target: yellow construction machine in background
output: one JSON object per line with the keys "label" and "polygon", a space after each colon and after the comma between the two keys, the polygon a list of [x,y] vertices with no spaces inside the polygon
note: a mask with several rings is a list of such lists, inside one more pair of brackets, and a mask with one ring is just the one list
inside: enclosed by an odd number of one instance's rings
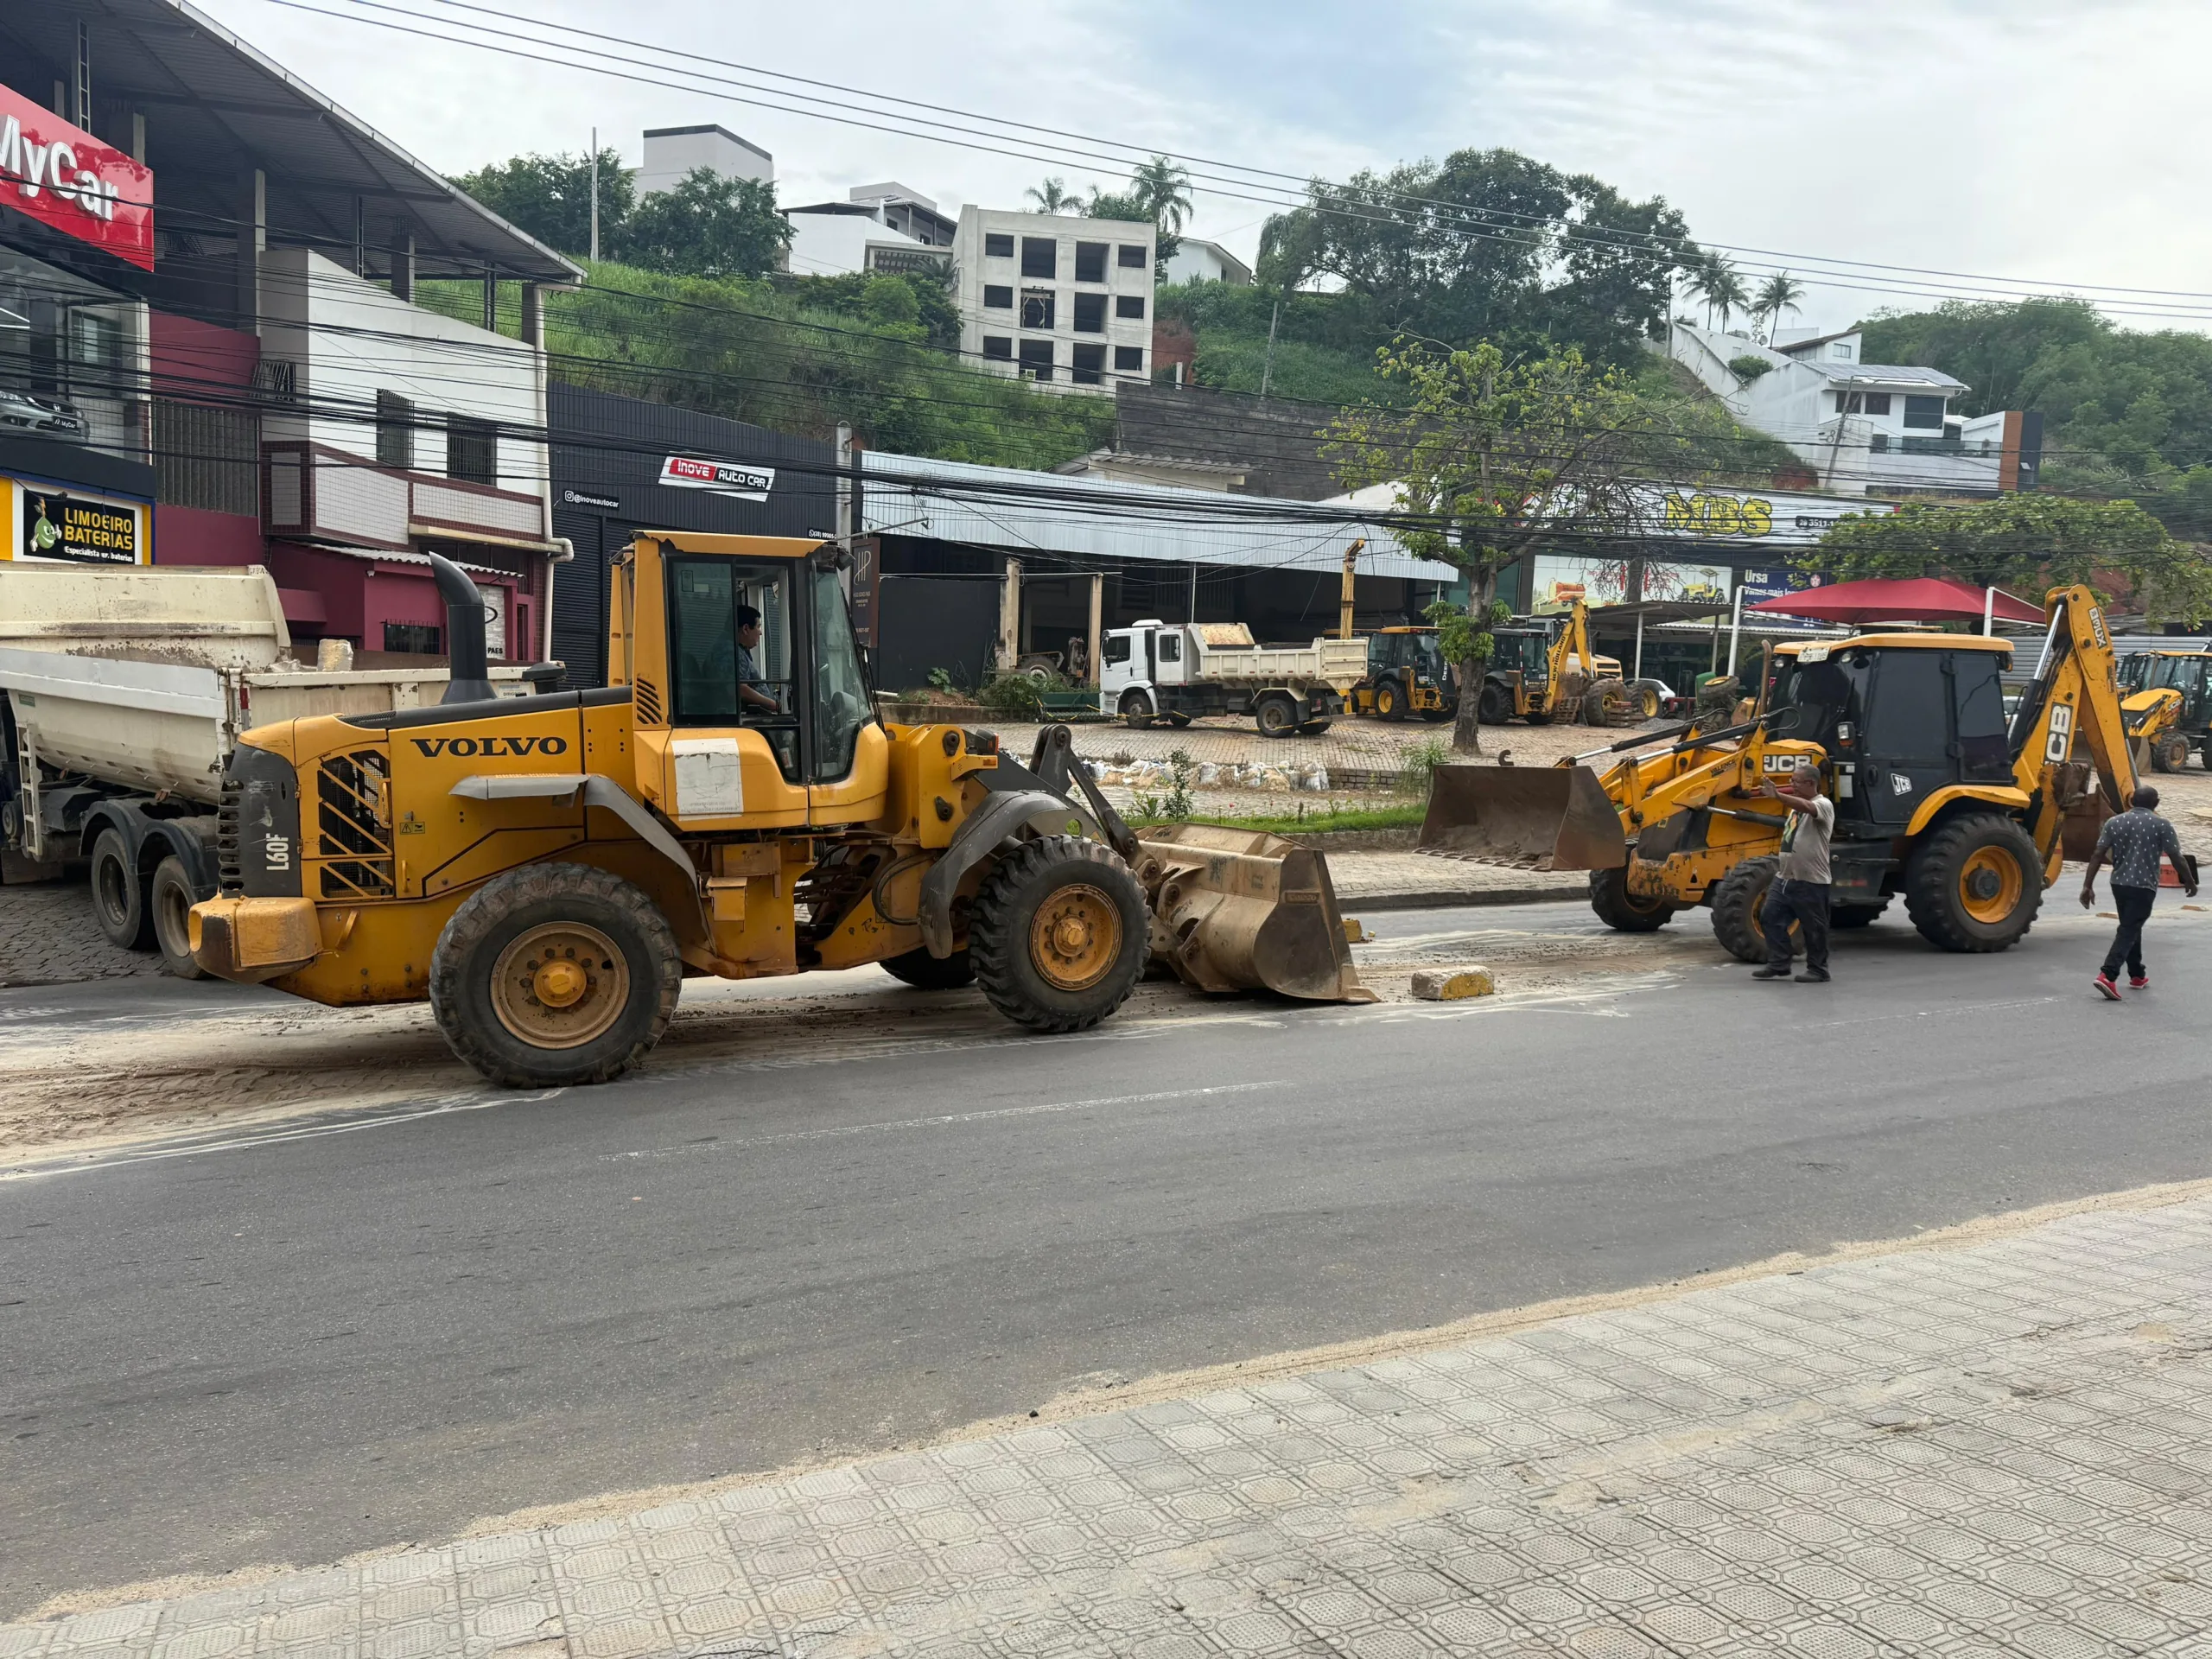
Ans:
{"label": "yellow construction machine in background", "polygon": [[606,1081],[633,1066],[660,1038],[687,974],[741,979],[874,964],[925,990],[976,983],[1001,1014],[1039,1033],[1082,1030],[1112,1014],[1151,962],[1205,991],[1265,988],[1296,998],[1364,1001],[1322,856],[1272,836],[1185,824],[1138,837],[1111,808],[1074,754],[1066,727],[1046,728],[1026,766],[1000,753],[995,735],[951,726],[884,724],[873,710],[832,549],[811,541],[659,532],[639,537],[612,572],[608,689],[493,700],[483,677],[482,601],[457,567],[432,559],[448,609],[454,681],[444,705],[382,715],[305,718],[251,731],[234,747],[224,779],[219,842],[223,891],[190,912],[194,958],[210,972],[336,1005],[428,999],[454,1052],[495,1083],[532,1086]]}
{"label": "yellow construction machine in background", "polygon": [[[1745,961],[1764,957],[1758,921],[1779,852],[1784,811],[1763,790],[1806,761],[1821,768],[1837,810],[1832,851],[1834,924],[1847,927],[1871,923],[1898,893],[1920,933],[1948,951],[2000,951],[2025,934],[2065,855],[2083,856],[2102,815],[2126,807],[2137,785],[2106,620],[2094,593],[2078,585],[2050,592],[2047,631],[2036,674],[2008,724],[1999,677],[2012,647],[2003,639],[1945,633],[1881,633],[1786,648],[1752,718],[1714,729],[1685,728],[1662,748],[1643,735],[1544,770],[1456,765],[1438,769],[1421,843],[1422,850],[1522,868],[1590,871],[1592,908],[1612,928],[1650,931],[1688,906],[1709,906],[1719,942]],[[1601,771],[1590,763],[1619,752]]]}
{"label": "yellow construction machine in background", "polygon": [[1624,724],[1634,719],[1656,717],[1662,710],[1662,688],[1653,680],[1624,683],[1619,659],[1596,652],[1592,644],[1586,604],[1577,598],[1562,618],[1519,619],[1491,630],[1495,644],[1479,693],[1478,715],[1484,724],[1501,724],[1515,717],[1534,725],[1578,721],[1594,726]]}

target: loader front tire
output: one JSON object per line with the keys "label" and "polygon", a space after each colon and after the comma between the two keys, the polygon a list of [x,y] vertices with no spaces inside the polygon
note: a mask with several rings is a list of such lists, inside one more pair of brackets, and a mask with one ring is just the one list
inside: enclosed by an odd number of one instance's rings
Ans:
{"label": "loader front tire", "polygon": [[969,949],[963,948],[944,958],[933,957],[925,947],[885,959],[879,965],[895,978],[915,988],[928,991],[959,989],[973,983],[976,976]]}
{"label": "loader front tire", "polygon": [[2170,733],[2162,735],[2152,745],[2151,760],[2152,770],[2163,773],[2178,772],[2184,768],[2190,750],[2187,740],[2182,734]]}
{"label": "loader front tire", "polygon": [[[1720,945],[1744,963],[1764,963],[1769,957],[1762,913],[1779,862],[1776,857],[1750,859],[1734,868],[1710,888],[1713,931]],[[1794,951],[1799,930],[1793,925],[1791,935]]]}
{"label": "loader front tire", "polygon": [[1609,928],[1624,932],[1649,932],[1667,925],[1679,907],[1663,899],[1655,899],[1631,892],[1626,884],[1626,868],[1592,870],[1588,884],[1592,911]]}
{"label": "loader front tire", "polygon": [[1004,1017],[1034,1032],[1052,1033],[1089,1029],[1115,1012],[1132,992],[1149,955],[1150,915],[1141,887],[1122,858],[1101,843],[1071,836],[1052,836],[1028,842],[1001,861],[984,880],[969,914],[969,951],[977,981],[989,1002]]}
{"label": "loader front tire", "polygon": [[1955,818],[1924,837],[1907,863],[1904,889],[1908,914],[1923,937],[1940,949],[1961,954],[2003,951],[2028,933],[2041,904],[2044,862],[2025,830],[2012,817],[1984,813]]}
{"label": "loader front tire", "polygon": [[454,1052],[492,1083],[515,1089],[607,1083],[632,1069],[657,1044],[677,1006],[683,971],[677,943],[665,918],[644,891],[609,872],[573,863],[526,865],[491,880],[464,901],[444,928],[431,957],[429,993],[434,1014]]}

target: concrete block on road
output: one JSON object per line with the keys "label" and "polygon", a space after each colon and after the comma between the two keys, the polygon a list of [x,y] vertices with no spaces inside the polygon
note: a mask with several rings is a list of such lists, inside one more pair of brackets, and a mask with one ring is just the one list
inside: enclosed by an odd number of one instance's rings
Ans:
{"label": "concrete block on road", "polygon": [[1415,999],[1431,1001],[1452,1001],[1491,995],[1497,989],[1491,970],[1478,965],[1450,969],[1417,971],[1411,977],[1411,991]]}

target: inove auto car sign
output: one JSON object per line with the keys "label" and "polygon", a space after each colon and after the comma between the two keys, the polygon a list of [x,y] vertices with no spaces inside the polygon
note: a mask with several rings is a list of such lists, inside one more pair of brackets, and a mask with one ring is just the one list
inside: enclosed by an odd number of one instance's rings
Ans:
{"label": "inove auto car sign", "polygon": [[10,88],[0,86],[0,202],[70,236],[88,242],[149,271],[154,267],[152,173],[130,156],[101,141]]}
{"label": "inove auto car sign", "polygon": [[665,457],[658,481],[664,486],[702,490],[758,502],[766,502],[775,477],[775,468],[673,454]]}

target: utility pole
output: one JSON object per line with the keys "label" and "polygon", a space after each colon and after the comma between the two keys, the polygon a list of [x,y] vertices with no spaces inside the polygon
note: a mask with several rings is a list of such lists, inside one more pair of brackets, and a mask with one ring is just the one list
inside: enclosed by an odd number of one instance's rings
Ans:
{"label": "utility pole", "polygon": [[589,258],[596,264],[600,257],[599,188],[599,159],[600,149],[597,140],[597,130],[594,125],[591,130],[590,183],[589,193]]}
{"label": "utility pole", "polygon": [[1266,398],[1271,377],[1272,358],[1280,313],[1280,298],[1274,302],[1271,315],[1270,327],[1263,364],[1262,385],[1259,395],[1262,399]]}

